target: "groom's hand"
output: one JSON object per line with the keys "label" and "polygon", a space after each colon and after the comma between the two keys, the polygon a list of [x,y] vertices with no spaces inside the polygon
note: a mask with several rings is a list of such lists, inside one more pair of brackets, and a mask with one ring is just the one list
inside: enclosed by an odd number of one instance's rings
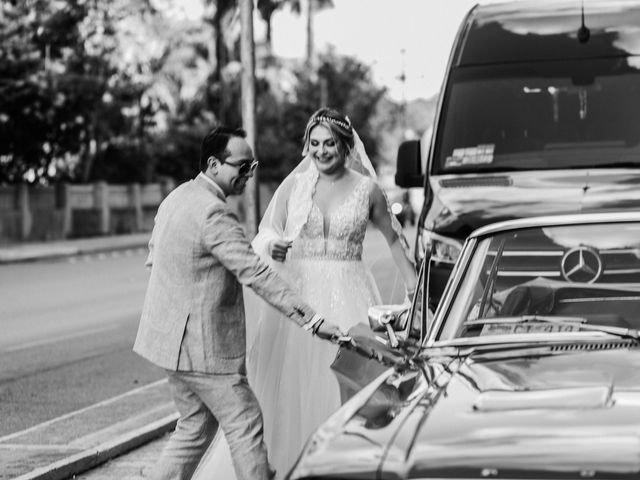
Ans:
{"label": "groom's hand", "polygon": [[318,328],[315,335],[325,340],[329,340],[333,342],[336,342],[338,338],[344,336],[344,334],[339,327],[325,320]]}
{"label": "groom's hand", "polygon": [[275,260],[283,263],[286,258],[287,253],[293,242],[289,240],[280,239],[276,239],[271,242],[269,246],[269,253],[271,257]]}

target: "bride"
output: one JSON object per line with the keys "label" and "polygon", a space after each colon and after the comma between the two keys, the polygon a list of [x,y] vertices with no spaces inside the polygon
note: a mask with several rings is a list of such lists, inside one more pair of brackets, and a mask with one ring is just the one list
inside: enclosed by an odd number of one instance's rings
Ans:
{"label": "bride", "polygon": [[[377,227],[388,243],[391,254],[408,290],[416,284],[416,274],[400,224],[391,213],[386,197],[376,181],[376,175],[359,138],[347,117],[332,109],[322,108],[311,116],[304,134],[303,160],[277,189],[264,215],[253,243],[255,251],[268,260],[290,285],[297,287],[302,296],[313,308],[346,332],[354,324],[367,322],[368,307],[382,302],[372,274],[362,260],[363,241],[369,221]],[[291,468],[308,437],[340,404],[339,386],[330,369],[338,347],[327,342],[319,342],[282,319],[280,313],[252,296],[247,307],[248,325],[252,315],[257,317],[254,342],[248,343],[248,378],[263,410],[265,439],[270,459],[280,480]],[[211,471],[220,474],[223,462],[218,445],[207,462]],[[226,475],[218,478],[234,478],[228,467]]]}

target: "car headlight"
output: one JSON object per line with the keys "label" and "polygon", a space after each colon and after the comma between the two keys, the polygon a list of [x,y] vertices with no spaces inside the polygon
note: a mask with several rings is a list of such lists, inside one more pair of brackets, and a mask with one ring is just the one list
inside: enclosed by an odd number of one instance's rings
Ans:
{"label": "car headlight", "polygon": [[421,232],[418,245],[422,259],[427,252],[431,251],[431,260],[437,262],[442,262],[451,264],[455,263],[459,256],[462,248],[462,243],[457,240],[437,234],[429,230],[424,229]]}

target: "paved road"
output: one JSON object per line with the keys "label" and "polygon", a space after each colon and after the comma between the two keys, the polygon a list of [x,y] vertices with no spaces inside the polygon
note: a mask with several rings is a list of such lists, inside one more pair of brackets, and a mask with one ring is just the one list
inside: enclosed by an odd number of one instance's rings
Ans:
{"label": "paved road", "polygon": [[64,260],[7,265],[0,265],[0,381],[0,437],[25,429],[69,412],[77,410],[161,378],[161,372],[139,358],[131,350],[148,275],[143,266],[145,252],[140,250],[73,258]]}
{"label": "paved road", "polygon": [[[143,266],[146,250],[135,250],[31,263],[0,265],[0,427],[0,480],[8,479],[23,473],[27,465],[43,465],[47,457],[54,461],[88,446],[103,442],[114,434],[122,434],[132,425],[131,416],[135,417],[138,425],[148,417],[153,420],[173,412],[163,373],[131,352],[148,275]],[[386,303],[402,297],[402,285],[393,272],[384,241],[378,232],[372,231],[367,237],[365,253]]]}

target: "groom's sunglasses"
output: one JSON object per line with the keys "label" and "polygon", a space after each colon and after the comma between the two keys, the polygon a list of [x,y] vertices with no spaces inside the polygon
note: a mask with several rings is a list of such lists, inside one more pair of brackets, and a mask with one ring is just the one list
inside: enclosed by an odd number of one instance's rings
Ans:
{"label": "groom's sunglasses", "polygon": [[238,174],[241,176],[247,176],[254,172],[258,166],[259,162],[256,160],[251,161],[246,161],[234,162],[226,161],[222,162],[234,167],[238,168]]}

